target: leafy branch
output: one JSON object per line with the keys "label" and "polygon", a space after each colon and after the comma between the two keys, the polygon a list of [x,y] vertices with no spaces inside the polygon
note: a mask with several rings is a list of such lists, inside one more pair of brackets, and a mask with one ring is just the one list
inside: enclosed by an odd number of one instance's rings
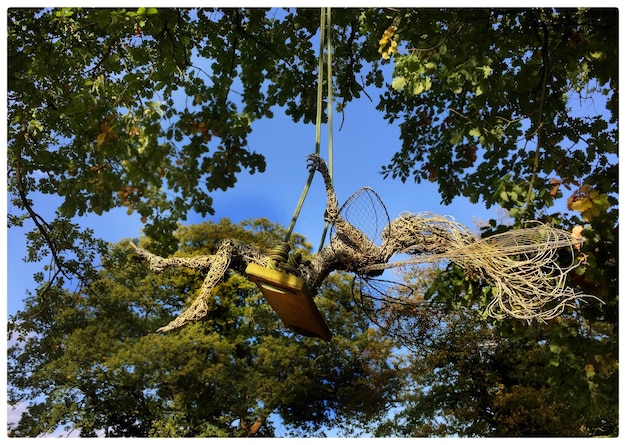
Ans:
{"label": "leafy branch", "polygon": [[35,212],[28,199],[27,192],[24,182],[22,172],[22,159],[21,152],[17,150],[15,156],[15,161],[13,165],[16,186],[20,200],[23,206],[27,211],[30,217],[36,226],[39,232],[44,239],[50,250],[56,269],[52,277],[48,282],[46,290],[56,278],[60,274],[69,279],[68,273],[65,270],[64,264],[59,255],[55,240],[51,235],[52,228],[50,224],[45,221],[45,219]]}

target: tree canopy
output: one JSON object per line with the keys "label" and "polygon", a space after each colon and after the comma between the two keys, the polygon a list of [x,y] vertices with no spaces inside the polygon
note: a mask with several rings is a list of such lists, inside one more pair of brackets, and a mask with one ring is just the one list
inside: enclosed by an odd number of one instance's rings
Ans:
{"label": "tree canopy", "polygon": [[[215,306],[207,319],[169,336],[152,334],[169,313],[184,309],[199,286],[199,277],[181,272],[155,277],[131,258],[125,241],[111,247],[74,221],[77,216],[103,213],[119,206],[142,216],[146,244],[156,255],[210,253],[221,237],[240,237],[263,248],[280,237],[282,229],[266,221],[181,226],[189,214],[213,215],[212,191],[233,188],[241,171],[262,174],[270,153],[255,153],[246,144],[255,122],[282,111],[298,122],[315,120],[319,9],[182,9],[14,8],[8,10],[8,190],[14,212],[8,215],[9,228],[29,223],[27,262],[51,258],[53,265],[34,276],[39,286],[25,298],[24,309],[9,320],[9,366],[10,402],[32,402],[11,434],[34,437],[67,423],[88,435],[100,430],[111,436],[273,435],[271,414],[302,435],[339,425],[370,425],[371,435],[617,435],[617,158],[618,90],[617,9],[584,8],[478,9],[332,9],[333,93],[339,111],[356,98],[377,94],[381,120],[400,126],[402,146],[381,169],[385,177],[437,183],[444,204],[459,196],[508,210],[510,225],[492,219],[482,229],[487,235],[538,220],[570,230],[580,225],[586,240],[579,253],[587,261],[569,278],[572,286],[605,302],[577,307],[547,325],[481,318],[490,288],[451,264],[422,283],[423,271],[411,271],[406,278],[420,296],[391,314],[381,311],[373,324],[356,308],[345,276],[331,276],[318,301],[339,334],[330,346],[299,339],[280,329],[251,284],[234,274],[216,293]],[[36,203],[47,196],[61,197],[53,221],[40,216]],[[79,289],[67,289],[66,278],[80,277]],[[296,242],[305,254],[309,246],[298,236]],[[381,420],[391,405],[396,416]]]}
{"label": "tree canopy", "polygon": [[[201,281],[196,273],[178,270],[155,276],[136,257],[127,240],[110,247],[98,278],[77,293],[54,287],[48,307],[28,306],[21,315],[25,320],[11,331],[19,337],[9,351],[14,385],[26,391],[11,391],[10,400],[21,400],[24,396],[35,401],[14,432],[19,436],[35,436],[68,424],[86,436],[104,433],[107,437],[195,437],[244,435],[273,436],[272,415],[281,417],[283,427],[305,434],[315,434],[321,427],[347,430],[382,415],[400,390],[401,377],[391,351],[392,343],[368,328],[367,320],[355,311],[348,278],[336,276],[326,282],[318,303],[334,327],[335,339],[330,343],[294,338],[264,301],[256,286],[240,275],[233,274],[220,288],[205,320],[166,336],[154,332],[172,316],[167,312],[181,309]],[[250,221],[237,226],[224,219],[218,223],[187,226],[176,232],[180,243],[179,256],[211,254],[222,239],[236,237],[263,248],[279,241],[285,232],[267,221]]]}

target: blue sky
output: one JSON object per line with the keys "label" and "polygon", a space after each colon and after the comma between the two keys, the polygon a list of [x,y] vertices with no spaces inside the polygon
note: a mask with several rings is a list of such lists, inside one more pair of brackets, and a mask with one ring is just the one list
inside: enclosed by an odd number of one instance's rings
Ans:
{"label": "blue sky", "polygon": [[[370,86],[366,91],[372,100],[365,96],[349,104],[342,116],[335,112],[333,124],[334,177],[335,187],[340,204],[361,187],[368,186],[377,191],[384,203],[391,219],[406,211],[414,212],[427,211],[446,214],[471,227],[475,218],[488,219],[496,216],[493,209],[487,213],[482,205],[472,205],[465,199],[458,198],[451,206],[440,206],[440,198],[435,185],[428,183],[416,184],[410,180],[404,184],[400,180],[384,179],[379,171],[401,147],[399,121],[392,125],[384,121],[382,113],[375,109],[380,92]],[[249,140],[248,149],[265,155],[267,164],[266,172],[251,175],[242,171],[234,188],[226,191],[213,193],[215,214],[206,218],[191,214],[185,224],[229,218],[236,223],[246,219],[264,217],[288,227],[295,208],[307,178],[306,156],[315,151],[315,125],[295,123],[278,108],[274,118],[255,122]],[[35,226],[28,221],[23,228],[13,228],[9,231],[6,244],[10,260],[7,265],[8,298],[8,315],[14,314],[21,306],[26,290],[34,288],[33,273],[40,271],[43,264],[29,264],[22,261],[26,254],[24,234]],[[141,235],[141,224],[137,215],[127,215],[125,207],[100,216],[94,215],[75,219],[82,227],[93,229],[96,235],[110,242]],[[305,235],[316,249],[319,244],[324,224],[325,193],[321,177],[316,175],[294,231]],[[60,198],[53,196],[37,196],[34,201],[34,209],[47,220],[54,220],[54,212],[60,203]],[[328,128],[323,125],[321,151],[323,157],[327,157]],[[198,61],[194,63],[206,69],[207,62]],[[387,80],[391,83],[391,71],[387,69]],[[12,211],[9,203],[8,212]]]}
{"label": "blue sky", "polygon": [[[399,123],[389,125],[375,108],[378,94],[373,88],[368,91],[374,102],[364,97],[347,106],[340,131],[341,117],[335,113],[333,139],[334,179],[336,191],[340,204],[361,187],[370,186],[381,196],[391,219],[406,211],[414,212],[429,211],[453,216],[457,221],[473,228],[475,219],[487,219],[497,217],[495,209],[486,210],[481,204],[474,205],[464,198],[457,198],[450,206],[443,206],[435,184],[384,179],[380,173],[381,166],[388,163],[401,144]],[[220,219],[226,216],[236,223],[249,218],[265,218],[288,227],[307,178],[306,156],[315,151],[315,124],[296,124],[280,110],[276,110],[274,118],[255,122],[249,140],[249,149],[263,154],[266,158],[266,172],[253,174],[241,173],[234,188],[213,194],[215,215],[206,218],[192,214],[184,224]],[[34,290],[33,273],[40,271],[43,264],[23,263],[26,252],[24,234],[33,228],[33,223],[27,222],[24,227],[3,231],[7,236],[6,246],[7,272],[7,315],[12,315],[22,307],[27,290]],[[75,219],[82,227],[93,229],[96,235],[110,242],[141,236],[142,225],[137,214],[128,215],[123,207],[100,216],[94,215]],[[305,235],[316,249],[323,231],[324,224],[325,192],[321,177],[316,175],[295,227],[295,232]],[[53,196],[37,196],[35,200],[35,210],[47,220],[52,220],[61,198]],[[327,159],[328,128],[325,124],[322,129],[321,154]],[[16,421],[22,409],[8,410],[9,421]],[[7,200],[7,212],[13,211]]]}
{"label": "blue sky", "polygon": [[[399,122],[389,125],[376,108],[379,92],[370,86],[367,91],[373,102],[365,96],[347,105],[343,118],[335,112],[333,137],[334,153],[334,182],[340,204],[360,187],[370,186],[381,196],[391,219],[404,211],[415,212],[428,211],[451,216],[473,229],[475,220],[486,220],[500,216],[496,208],[486,209],[480,204],[471,204],[466,198],[456,198],[450,206],[442,206],[436,185],[425,182],[417,184],[410,180],[403,184],[400,180],[384,179],[380,173],[381,166],[387,164],[401,146]],[[307,177],[306,156],[315,150],[315,125],[295,123],[280,110],[275,110],[275,118],[255,122],[249,140],[249,149],[261,153],[266,157],[267,167],[265,172],[252,175],[241,173],[234,188],[226,191],[213,193],[215,214],[207,218],[216,221],[225,216],[236,222],[246,219],[264,217],[274,222],[288,226]],[[41,270],[42,264],[27,264],[22,261],[26,253],[24,234],[34,226],[27,222],[25,229],[13,228],[9,231],[2,231],[0,240],[7,250],[0,263],[1,273],[7,272],[7,285],[8,315],[13,314],[21,307],[26,289],[33,289],[32,273]],[[93,229],[97,236],[111,242],[141,235],[141,224],[137,215],[126,215],[126,209],[119,209],[100,216],[94,215],[78,219],[83,227]],[[306,236],[314,247],[318,246],[324,225],[323,216],[325,197],[321,178],[316,176],[294,231]],[[47,196],[35,199],[35,210],[50,221],[60,198]],[[322,155],[326,157],[327,129],[325,125],[322,129]],[[191,215],[185,223],[199,223],[206,219],[198,215]],[[1,194],[2,204],[7,206],[8,213],[13,210]],[[6,140],[6,127],[2,127],[2,139]],[[387,72],[387,82],[391,81],[391,73]],[[1,18],[6,24],[6,14]]]}
{"label": "blue sky", "polygon": [[[333,137],[334,178],[335,188],[340,204],[361,187],[370,186],[381,196],[391,219],[405,211],[416,212],[427,211],[450,215],[463,224],[474,227],[474,219],[489,219],[497,216],[494,209],[487,210],[480,204],[474,205],[460,197],[448,206],[443,206],[435,185],[430,183],[417,184],[411,181],[404,183],[398,180],[384,179],[380,173],[381,166],[388,163],[393,154],[400,149],[399,124],[389,125],[366,96],[347,106],[342,127],[339,132],[341,117],[335,113]],[[265,218],[288,227],[295,208],[307,178],[306,156],[315,151],[315,125],[295,123],[278,109],[273,119],[267,119],[253,123],[253,131],[249,138],[249,149],[265,155],[267,164],[266,172],[253,174],[241,172],[234,188],[213,194],[215,215],[204,218],[199,215],[191,215],[185,223],[199,223],[206,220],[216,221],[226,216],[236,223],[249,218]],[[8,315],[14,314],[21,306],[26,289],[33,289],[32,275],[43,265],[23,263],[26,254],[24,233],[34,226],[27,222],[25,229],[13,228],[8,231],[7,248],[11,259],[8,263]],[[75,219],[85,228],[93,229],[96,235],[110,242],[116,242],[124,238],[140,236],[142,226],[137,215],[127,215],[125,207],[100,216],[94,215]],[[316,175],[294,231],[305,235],[316,249],[319,244],[324,224],[325,193],[321,177]],[[52,219],[60,198],[52,196],[39,196],[35,201],[35,210],[45,218]],[[327,158],[328,130],[325,124],[322,129],[322,157]],[[378,95],[372,88],[368,93],[376,102]]]}

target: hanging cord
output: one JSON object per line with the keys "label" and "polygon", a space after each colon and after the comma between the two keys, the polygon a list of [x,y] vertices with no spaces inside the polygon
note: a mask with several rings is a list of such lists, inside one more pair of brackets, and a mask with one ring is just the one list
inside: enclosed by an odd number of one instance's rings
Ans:
{"label": "hanging cord", "polygon": [[[331,8],[326,8],[326,12],[327,18],[326,22],[327,30],[327,116],[328,138],[328,161],[329,175],[331,179],[331,185],[333,180],[333,156],[332,133],[333,94],[332,89],[333,86],[332,77],[331,29]],[[329,225],[329,221],[326,221],[324,227],[318,251],[321,251],[324,245],[325,240]]]}
{"label": "hanging cord", "polygon": [[[315,154],[319,156],[320,152],[321,138],[321,124],[323,100],[323,73],[324,51],[324,44],[326,37],[326,15],[330,21],[330,8],[322,8],[320,16],[320,40],[318,70],[317,101],[316,129]],[[290,225],[283,242],[288,243],[295,227],[298,218],[314,177],[315,172],[311,171],[305,185],[291,220]],[[328,33],[328,46],[329,50],[328,59],[329,95],[332,89],[332,83],[330,57],[330,33]],[[332,143],[330,139],[330,126],[329,128],[329,165],[332,166],[332,156],[331,151]],[[329,111],[332,107],[331,102],[331,96],[329,96]],[[327,223],[322,237],[325,238]],[[331,117],[329,113],[329,126]],[[329,168],[332,173],[332,167]]]}

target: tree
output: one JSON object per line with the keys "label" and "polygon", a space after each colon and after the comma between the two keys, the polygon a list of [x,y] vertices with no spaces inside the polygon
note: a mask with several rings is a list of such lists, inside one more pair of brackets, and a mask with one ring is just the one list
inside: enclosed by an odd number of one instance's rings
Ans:
{"label": "tree", "polygon": [[[184,306],[201,281],[195,272],[175,269],[156,276],[135,256],[127,240],[111,246],[97,280],[78,292],[55,288],[49,304],[34,301],[9,324],[14,343],[9,349],[10,401],[34,401],[10,434],[27,438],[51,432],[66,424],[81,431],[83,437],[102,433],[108,437],[163,437],[252,435],[273,436],[272,415],[281,417],[284,426],[294,432],[313,434],[320,428],[365,428],[368,422],[383,414],[400,388],[401,376],[393,362],[390,340],[383,340],[354,309],[348,280],[338,275],[327,281],[318,303],[336,333],[332,343],[298,337],[284,328],[253,283],[235,273],[217,289],[206,319],[169,334],[155,334],[155,330]],[[279,241],[285,231],[263,219],[238,225],[224,221],[181,227],[177,232],[181,257],[212,253],[223,237],[235,237],[265,248]],[[296,236],[300,250],[306,254],[308,247]]]}
{"label": "tree", "polygon": [[[406,362],[409,386],[413,389],[394,416],[379,424],[374,434],[384,436],[455,436],[468,437],[594,436],[613,435],[617,432],[618,395],[617,384],[616,335],[611,324],[569,314],[550,321],[546,324],[507,320],[495,321],[486,317],[479,302],[486,292],[479,287],[458,268],[453,268],[444,274],[434,270],[430,272],[438,276],[434,281],[422,270],[408,270],[406,280],[416,292],[411,296],[405,296],[404,305],[398,304],[381,318],[389,321],[383,326],[410,351]],[[437,294],[428,296],[436,288]],[[448,292],[457,298],[447,297]]]}
{"label": "tree", "polygon": [[[8,23],[9,105],[8,154],[9,188],[16,209],[25,210],[25,215],[11,215],[10,224],[20,224],[27,216],[37,223],[31,247],[33,260],[40,243],[46,243],[59,274],[76,272],[75,265],[66,264],[65,256],[80,255],[78,246],[60,244],[54,227],[68,226],[67,240],[77,239],[79,229],[69,223],[72,217],[89,213],[100,214],[116,206],[141,214],[147,236],[154,238],[159,254],[172,253],[176,248],[171,234],[179,220],[184,220],[190,210],[202,215],[214,214],[210,191],[232,187],[243,168],[253,173],[265,170],[264,156],[247,150],[246,139],[254,120],[272,116],[274,106],[283,106],[295,120],[313,121],[315,114],[315,90],[317,58],[311,39],[319,28],[318,10],[285,11],[279,20],[263,9],[94,9],[67,8],[61,9],[10,9]],[[348,101],[360,91],[354,77],[361,68],[361,48],[353,44],[343,49],[349,55],[335,71],[342,100]],[[38,214],[32,202],[33,193],[53,194],[63,198],[54,221],[47,221]],[[342,39],[355,40],[357,31],[355,11],[337,12],[335,19]],[[83,268],[90,262],[81,258]],[[34,172],[45,173],[36,179]]]}
{"label": "tree", "polygon": [[[437,182],[445,203],[460,195],[507,209],[517,227],[532,218],[564,226],[584,225],[586,264],[569,278],[575,287],[602,298],[605,304],[578,307],[548,325],[526,325],[512,320],[495,322],[480,317],[490,287],[452,265],[422,292],[429,306],[393,322],[396,329],[418,326],[420,335],[429,335],[430,349],[414,359],[412,372],[418,389],[409,399],[408,407],[378,434],[490,436],[617,435],[617,123],[617,13],[615,9],[449,10],[413,10],[391,13],[380,43],[381,58],[394,58],[394,79],[379,106],[391,122],[401,118],[403,146],[385,169],[386,176]],[[485,235],[509,229],[492,220],[483,229]],[[552,208],[568,189],[567,214]],[[405,329],[404,338],[423,340]]]}
{"label": "tree", "polygon": [[[390,123],[400,122],[402,148],[382,170],[391,178],[437,181],[444,204],[459,196],[506,208],[517,227],[535,219],[570,230],[580,225],[587,240],[579,252],[587,258],[567,285],[603,299],[604,305],[585,305],[564,315],[564,323],[545,327],[504,322],[486,326],[463,312],[475,314],[489,301],[490,287],[476,277],[464,276],[452,264],[424,295],[440,320],[453,320],[465,333],[490,329],[499,336],[496,352],[513,344],[531,349],[538,368],[545,364],[542,379],[505,379],[511,371],[472,373],[478,352],[449,372],[474,382],[483,377],[504,386],[476,405],[471,391],[455,392],[456,406],[473,406],[477,409],[455,413],[456,423],[430,430],[429,434],[535,434],[549,424],[533,417],[537,412],[500,417],[500,423],[470,423],[470,417],[508,398],[521,406],[533,396],[549,412],[559,411],[556,394],[593,392],[594,396],[565,412],[580,420],[561,434],[616,434],[617,294],[617,13],[615,9],[333,9],[332,24],[334,95],[340,110],[370,87],[384,88],[378,107]],[[95,260],[107,247],[71,220],[76,214],[101,213],[119,205],[141,214],[153,253],[169,256],[179,248],[172,234],[189,212],[212,214],[211,191],[234,186],[238,171],[263,171],[264,154],[250,152],[245,145],[252,124],[282,106],[294,120],[314,120],[317,55],[312,41],[319,31],[319,11],[312,9],[273,11],[258,9],[141,9],[10,9],[8,17],[8,180],[14,208],[23,213],[9,215],[9,224],[18,225],[30,217],[37,227],[28,235],[29,261],[52,258],[52,281],[37,273],[39,288],[13,322],[43,334],[72,301],[63,278],[79,275],[85,289],[102,279]],[[35,205],[38,194],[59,196],[63,199],[53,220],[40,216]],[[450,333],[426,321],[436,344],[458,341]],[[385,82],[381,66],[393,63],[395,77]],[[510,229],[490,220],[485,235]],[[404,412],[408,424],[429,411]],[[434,413],[450,400],[432,398]],[[23,388],[31,384],[26,374],[15,379]],[[129,432],[136,419],[118,419]],[[432,357],[421,365],[438,366],[444,363]],[[527,420],[538,428],[534,430],[519,428]],[[505,353],[524,358],[517,348]],[[605,407],[593,412],[592,404]]]}
{"label": "tree", "polygon": [[[586,184],[598,192],[593,204],[602,213],[617,202],[602,195],[613,194],[616,189],[617,167],[615,160],[617,153],[617,17],[615,9],[533,9],[529,10],[471,9],[429,10],[412,9],[395,13],[381,45],[382,55],[394,54],[394,80],[378,106],[390,121],[401,120],[403,146],[385,169],[385,174],[403,179],[437,181],[444,202],[449,203],[455,196],[463,195],[475,202],[482,200],[488,205],[499,204],[514,214],[521,210],[526,218],[549,207],[564,188]],[[595,114],[580,114],[581,105],[593,101]]]}

